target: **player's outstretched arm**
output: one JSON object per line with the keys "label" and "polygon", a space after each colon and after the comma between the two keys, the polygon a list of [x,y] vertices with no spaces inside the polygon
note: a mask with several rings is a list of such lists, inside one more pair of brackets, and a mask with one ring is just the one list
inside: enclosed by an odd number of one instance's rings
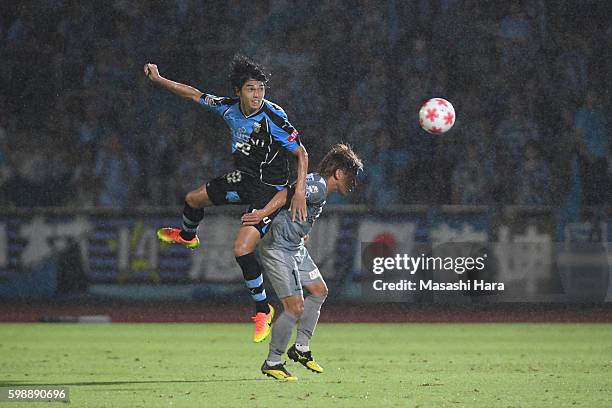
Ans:
{"label": "player's outstretched arm", "polygon": [[199,104],[203,92],[191,86],[173,81],[162,77],[159,73],[157,65],[149,63],[144,65],[144,73],[151,81],[184,98],[192,100]]}
{"label": "player's outstretched arm", "polygon": [[295,190],[291,203],[292,220],[295,221],[297,217],[300,222],[307,220],[307,207],[305,195],[306,185],[306,177],[308,169],[308,155],[306,150],[302,144],[293,153],[297,160],[297,178]]}
{"label": "player's outstretched arm", "polygon": [[288,189],[286,188],[274,194],[275,195],[265,207],[243,215],[241,220],[243,225],[256,225],[260,223],[264,218],[269,216],[275,212],[280,208],[284,206],[287,200]]}

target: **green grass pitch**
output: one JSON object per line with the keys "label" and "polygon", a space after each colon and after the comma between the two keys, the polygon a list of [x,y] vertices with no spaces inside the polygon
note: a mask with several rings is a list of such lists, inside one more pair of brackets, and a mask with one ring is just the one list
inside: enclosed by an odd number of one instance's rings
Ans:
{"label": "green grass pitch", "polygon": [[[238,324],[0,324],[0,385],[68,386],[72,406],[79,407],[330,407],[607,407],[612,406],[612,325],[592,324],[321,324],[312,343],[313,352],[326,373],[315,374],[292,362],[286,366],[300,379],[294,383],[280,383],[262,375],[259,370],[267,352],[267,343],[250,343],[251,325]],[[15,407],[33,405],[11,402],[0,406]],[[62,406],[60,402],[35,406]]]}

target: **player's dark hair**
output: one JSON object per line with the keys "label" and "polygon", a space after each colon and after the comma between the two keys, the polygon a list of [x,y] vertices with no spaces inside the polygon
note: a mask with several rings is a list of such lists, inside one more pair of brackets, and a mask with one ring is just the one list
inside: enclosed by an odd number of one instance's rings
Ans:
{"label": "player's dark hair", "polygon": [[264,68],[245,55],[240,54],[236,54],[233,58],[230,64],[230,81],[232,88],[236,91],[240,90],[246,81],[251,80],[255,80],[263,82],[264,84],[268,82],[269,78],[269,74],[265,72]]}
{"label": "player's dark hair", "polygon": [[356,176],[364,168],[361,160],[348,144],[340,143],[332,146],[331,150],[327,153],[321,162],[319,168],[319,174],[325,178],[333,176],[338,169],[342,170],[347,173]]}

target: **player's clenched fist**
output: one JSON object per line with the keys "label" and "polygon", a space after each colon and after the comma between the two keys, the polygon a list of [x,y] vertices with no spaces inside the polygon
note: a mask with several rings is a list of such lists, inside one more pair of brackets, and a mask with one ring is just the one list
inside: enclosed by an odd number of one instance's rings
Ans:
{"label": "player's clenched fist", "polygon": [[148,63],[144,65],[144,72],[147,77],[151,80],[154,81],[159,80],[160,76],[157,65]]}

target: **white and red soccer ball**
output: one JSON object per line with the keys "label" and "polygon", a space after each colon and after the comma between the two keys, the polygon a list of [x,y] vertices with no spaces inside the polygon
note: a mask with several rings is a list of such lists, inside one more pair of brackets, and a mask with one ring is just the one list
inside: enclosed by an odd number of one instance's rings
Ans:
{"label": "white and red soccer ball", "polygon": [[450,102],[441,98],[433,98],[426,101],[421,107],[419,113],[419,123],[422,128],[429,133],[434,134],[442,134],[451,129],[455,122],[455,110]]}

